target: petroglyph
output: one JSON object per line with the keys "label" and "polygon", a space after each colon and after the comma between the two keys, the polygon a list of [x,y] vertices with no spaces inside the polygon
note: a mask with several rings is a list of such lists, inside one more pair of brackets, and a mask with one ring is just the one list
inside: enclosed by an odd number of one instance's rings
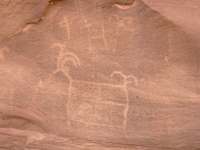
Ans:
{"label": "petroglyph", "polygon": [[[119,128],[119,127],[123,130],[125,131],[126,127],[127,114],[129,107],[128,90],[127,85],[133,82],[136,87],[137,85],[137,80],[135,76],[129,75],[128,76],[118,71],[116,71],[111,74],[111,77],[118,74],[122,76],[124,79],[123,84],[118,85],[106,83],[97,83],[85,81],[75,80],[73,80],[72,87],[71,99],[71,103],[68,107],[70,115],[70,121],[80,122],[85,124],[88,125],[96,125],[104,127]],[[102,112],[106,112],[107,111],[106,115]]]}
{"label": "petroglyph", "polygon": [[120,36],[120,31],[125,30],[127,29],[125,28],[133,22],[133,19],[130,17],[123,17],[121,18],[117,15],[110,15],[108,19],[107,18],[107,22],[108,26],[112,26],[111,27],[106,29],[105,39],[106,43],[106,50],[111,50],[114,54],[116,50],[117,40],[118,36]]}
{"label": "petroglyph", "polygon": [[[122,130],[123,128],[123,110],[124,110],[126,106],[125,104],[121,105],[116,105],[113,103],[95,102],[93,99],[93,101],[88,98],[90,100],[88,100],[84,98],[84,100],[80,100],[83,102],[76,108],[72,108],[70,109],[72,113],[71,117],[71,121],[81,122],[85,124],[92,125],[105,126],[114,128],[116,127],[120,127]],[[77,103],[78,99],[73,99],[73,102]],[[106,115],[103,113],[107,112]]]}
{"label": "petroglyph", "polygon": [[116,15],[112,15],[108,18],[107,23],[108,21],[108,26],[111,26],[111,28],[107,28],[106,31],[106,35],[107,45],[106,49],[107,51],[111,50],[114,54],[116,50],[115,51],[117,43],[117,38],[119,35],[119,17]]}
{"label": "petroglyph", "polygon": [[[105,20],[102,16],[101,11],[101,9],[97,9],[95,16],[91,16],[89,17],[84,16],[84,11],[82,10],[80,10],[81,15],[84,23],[85,23],[84,27],[87,28],[88,38],[88,48],[89,52],[92,52],[94,48],[95,49],[96,49],[96,45],[95,44],[99,42],[100,44],[102,41],[102,44],[104,47],[106,51],[110,51],[114,53],[115,53],[116,49],[117,41],[118,36],[120,35],[119,31],[122,30],[119,28],[123,28],[125,30],[127,25],[129,25],[133,22],[133,18],[129,17],[123,17],[121,18],[116,15],[112,15]],[[100,20],[102,21],[98,22],[92,18],[96,17]],[[81,1],[77,1],[77,5],[81,5]],[[109,26],[107,29],[106,26]],[[103,21],[104,19],[105,21],[105,22]]]}
{"label": "petroglyph", "polygon": [[128,80],[130,79],[133,79],[134,81],[134,85],[137,86],[138,86],[138,82],[136,77],[132,75],[124,75],[122,72],[118,71],[114,71],[111,75],[112,78],[113,76],[118,74],[119,75],[123,77],[124,78],[123,82],[123,86],[126,90],[128,84],[131,83],[133,82]]}
{"label": "petroglyph", "polygon": [[68,39],[70,39],[70,27],[73,22],[73,20],[69,20],[65,17],[64,16],[64,20],[60,22],[60,27],[65,28],[66,28],[67,32]]}
{"label": "petroglyph", "polygon": [[[86,15],[88,16],[85,15],[85,10],[76,8],[78,9],[82,19],[83,19],[84,25],[84,26],[87,30],[88,36],[88,48],[89,52],[92,52],[94,48],[95,50],[96,48],[95,42],[99,41],[102,42],[102,40],[106,50],[107,48],[107,43],[105,35],[105,26],[103,21],[102,14],[100,9],[96,9],[95,13],[90,15],[91,16]],[[74,1],[76,2],[77,7],[83,5],[83,4],[84,3],[79,0]],[[92,2],[96,3],[95,1]],[[94,19],[95,18],[97,19]]]}
{"label": "petroglyph", "polygon": [[55,44],[52,46],[53,48],[58,47],[59,49],[59,53],[57,59],[57,68],[53,73],[54,76],[57,72],[61,72],[64,73],[65,76],[71,81],[72,81],[72,79],[70,75],[69,74],[69,69],[71,69],[67,66],[66,65],[66,64],[68,61],[72,63],[73,63],[74,66],[77,67],[81,65],[80,58],[79,60],[78,55],[77,57],[74,53],[70,52],[67,51],[67,52],[64,51],[65,47],[64,45],[60,44]]}
{"label": "petroglyph", "polygon": [[[67,107],[68,109],[68,105],[70,104],[71,97],[72,83],[73,81],[69,73],[69,71],[70,67],[66,65],[67,62],[71,62],[75,67],[77,67],[81,65],[81,62],[77,55],[74,54],[74,53],[66,51],[63,51],[66,49],[64,45],[58,43],[51,46],[54,48],[58,47],[59,51],[57,59],[57,69],[54,71],[49,80],[53,77],[56,73],[61,72],[64,74],[69,81],[69,91]],[[68,115],[68,119],[69,121],[69,117]]]}
{"label": "petroglyph", "polygon": [[5,47],[4,48],[0,48],[0,60],[3,60],[4,62],[5,58],[5,53],[9,53],[9,49]]}
{"label": "petroglyph", "polygon": [[[75,80],[70,76],[69,71],[70,67],[65,64],[70,61],[75,68],[81,65],[80,59],[73,53],[67,51],[64,45],[60,44],[55,44],[51,46],[54,48],[58,48],[59,52],[57,58],[57,69],[53,73],[51,77],[53,77],[56,73],[61,72],[64,74],[69,81],[69,92],[67,105],[68,121],[68,127],[70,127],[71,121],[81,122],[87,124],[91,125],[95,125],[111,127],[121,127],[125,131],[126,126],[127,114],[129,107],[128,89],[128,85],[134,82],[134,86],[137,86],[137,78],[131,75],[125,75],[119,71],[114,71],[111,75],[112,78],[116,75],[119,75],[123,77],[123,83],[118,85],[114,84],[106,83],[98,83],[86,81],[79,80]],[[108,111],[106,117],[104,111]]]}
{"label": "petroglyph", "polygon": [[108,19],[109,24],[110,23],[114,23],[118,26],[116,27],[125,27],[125,25],[129,25],[133,22],[133,18],[129,17],[121,18],[119,16],[115,15],[111,15]]}
{"label": "petroglyph", "polygon": [[110,84],[108,83],[102,83],[94,82],[79,80],[74,80],[74,82],[83,83],[94,85],[105,86],[115,87],[119,87],[120,89],[121,85]]}
{"label": "petroglyph", "polygon": [[[105,48],[106,50],[107,48],[108,44],[107,46],[107,41],[105,35],[105,28],[103,22],[101,25],[98,29],[100,30],[96,32],[98,33],[94,33],[93,32],[92,30],[95,30],[93,29],[92,28],[92,24],[90,23],[89,25],[88,23],[84,26],[87,27],[89,35],[88,37],[89,41],[89,50],[91,53],[93,46],[93,40],[98,40],[96,39],[101,40],[103,40]],[[99,33],[97,32],[101,32]]]}
{"label": "petroglyph", "polygon": [[123,74],[122,72],[118,71],[114,71],[111,75],[112,78],[114,75],[118,75],[117,74],[122,76],[124,80],[123,79],[123,84],[122,86],[124,90],[126,95],[127,107],[125,108],[124,115],[124,132],[126,127],[127,121],[127,115],[129,107],[129,101],[128,92],[127,85],[133,82],[128,80],[131,79],[135,80],[134,81],[134,85],[137,86],[137,78],[135,76],[129,75],[128,76]]}

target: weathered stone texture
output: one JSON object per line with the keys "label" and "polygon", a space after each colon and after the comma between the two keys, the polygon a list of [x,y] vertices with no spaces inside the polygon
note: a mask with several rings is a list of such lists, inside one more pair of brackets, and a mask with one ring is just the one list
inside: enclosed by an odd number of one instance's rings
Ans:
{"label": "weathered stone texture", "polygon": [[174,149],[195,150],[200,149],[200,40],[199,12],[200,3],[196,0],[189,1],[183,0],[102,0],[64,0],[58,1],[38,0],[1,0],[0,5],[0,116],[0,149],[26,150],[45,149],[67,150],[88,149],[102,150],[106,149],[117,150],[133,149],[140,150],[153,150]]}

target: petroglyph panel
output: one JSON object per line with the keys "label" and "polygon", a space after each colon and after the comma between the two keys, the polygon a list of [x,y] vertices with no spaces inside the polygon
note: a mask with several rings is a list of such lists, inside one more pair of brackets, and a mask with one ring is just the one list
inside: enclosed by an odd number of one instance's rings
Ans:
{"label": "petroglyph panel", "polygon": [[[114,149],[158,149],[194,149],[198,149],[200,141],[200,109],[199,66],[200,62],[199,55],[199,29],[188,24],[198,24],[198,11],[194,11],[193,15],[188,13],[190,8],[178,9],[184,5],[191,6],[189,1],[183,0],[174,10],[170,8],[170,12],[156,4],[156,0],[49,0],[54,3],[52,5],[46,0],[3,0],[0,4],[1,9],[0,18],[0,44],[0,119],[2,138],[0,148],[11,149],[67,149]],[[18,135],[24,137],[24,133],[27,140],[14,137]],[[180,24],[180,19],[189,22],[186,24]],[[186,15],[176,15],[184,10]],[[3,136],[8,133],[15,138]],[[32,134],[33,130],[39,134]],[[199,7],[196,2],[195,8]]]}

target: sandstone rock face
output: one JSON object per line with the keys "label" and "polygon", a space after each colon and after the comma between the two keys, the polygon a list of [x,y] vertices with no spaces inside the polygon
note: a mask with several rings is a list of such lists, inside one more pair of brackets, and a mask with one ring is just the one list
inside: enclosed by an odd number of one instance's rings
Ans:
{"label": "sandstone rock face", "polygon": [[128,149],[141,150],[153,150],[174,149],[195,150],[200,149],[200,61],[199,27],[200,3],[196,0],[191,1],[181,0],[177,1],[145,0],[67,0],[56,1],[37,0],[1,0],[0,5],[0,86],[0,149],[27,150],[45,149],[68,150],[86,149],[97,150],[124,150]]}

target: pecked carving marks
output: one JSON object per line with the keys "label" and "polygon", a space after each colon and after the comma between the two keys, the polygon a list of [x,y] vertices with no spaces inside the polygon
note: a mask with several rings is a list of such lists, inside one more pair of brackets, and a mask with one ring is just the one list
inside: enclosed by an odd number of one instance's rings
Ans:
{"label": "pecked carving marks", "polygon": [[137,79],[133,76],[129,75],[129,76],[124,75],[121,71],[116,71],[111,74],[111,78],[112,77],[118,74],[122,76],[124,79],[123,84],[119,85],[110,84],[104,83],[96,83],[84,81],[73,80],[72,87],[70,103],[68,106],[69,112],[69,116],[70,122],[80,122],[87,125],[91,125],[103,127],[114,128],[121,128],[124,132],[126,128],[127,113],[129,108],[129,104],[128,91],[127,85],[133,82],[133,81],[128,80],[131,79],[135,81],[134,85],[137,86]]}
{"label": "pecked carving marks", "polygon": [[60,22],[60,27],[62,28],[66,28],[67,32],[68,39],[72,38],[70,36],[70,27],[73,22],[73,20],[69,20],[65,17],[64,16],[64,20]]}
{"label": "pecked carving marks", "polygon": [[55,44],[51,47],[59,49],[57,60],[57,68],[53,73],[51,77],[53,77],[56,73],[61,72],[64,74],[69,81],[69,92],[67,105],[68,123],[68,127],[72,127],[70,122],[78,122],[83,123],[87,125],[97,125],[101,127],[120,128],[125,131],[126,127],[127,114],[129,107],[128,87],[131,85],[137,86],[138,85],[136,77],[131,75],[126,75],[119,71],[114,71],[109,77],[113,78],[118,75],[123,78],[123,83],[119,84],[102,83],[98,83],[86,81],[78,80],[74,80],[69,73],[70,68],[66,62],[71,62],[74,67],[78,67],[81,66],[81,62],[79,58],[75,54],[71,52],[65,51],[66,49],[64,45],[60,44]]}
{"label": "pecked carving marks", "polygon": [[101,41],[102,39],[104,46],[106,50],[108,46],[107,44],[107,40],[105,36],[105,25],[103,23],[99,23],[98,28],[94,26],[94,25],[98,24],[94,22],[95,23],[90,22],[86,19],[84,20],[85,24],[85,28],[87,28],[88,32],[88,38],[89,48],[88,48],[91,53],[92,51],[93,50],[95,46],[94,45],[94,41],[99,40]]}
{"label": "pecked carving marks", "polygon": [[[57,58],[57,67],[56,69],[50,77],[49,79],[50,81],[52,77],[59,72],[62,72],[64,75],[69,81],[69,91],[67,107],[68,108],[69,103],[70,105],[71,96],[72,86],[73,80],[69,73],[70,68],[71,67],[67,66],[67,63],[69,62],[73,64],[73,66],[77,67],[81,65],[81,62],[77,55],[74,54],[74,53],[66,51],[64,50],[66,49],[64,45],[58,43],[51,46],[54,48],[56,48],[56,46],[59,50]],[[69,121],[68,122],[68,127],[69,125]],[[69,116],[68,116],[68,120],[69,120]],[[67,113],[68,115],[69,115],[69,113]],[[67,110],[68,112],[68,109]]]}
{"label": "pecked carving marks", "polygon": [[128,25],[132,23],[133,22],[133,18],[129,17],[121,18],[117,15],[113,15],[113,13],[108,19],[108,21],[109,23],[113,23],[117,24],[117,27],[125,27],[123,26]]}
{"label": "pecked carving marks", "polygon": [[128,92],[128,88],[127,86],[133,82],[132,79],[134,80],[134,85],[137,86],[138,84],[137,79],[136,77],[132,75],[128,75],[128,76],[123,74],[122,72],[118,71],[114,71],[111,75],[111,77],[118,74],[119,75],[123,77],[123,86],[122,84],[126,97],[127,106],[124,111],[124,124],[123,122],[124,132],[126,127],[127,121],[127,115],[129,107],[129,99]]}
{"label": "pecked carving marks", "polygon": [[[95,16],[91,15],[91,17],[86,16],[84,10],[80,10],[80,15],[83,23],[84,23],[83,27],[84,31],[86,28],[87,32],[86,37],[88,41],[88,51],[91,53],[98,48],[100,48],[115,53],[118,42],[117,40],[120,35],[120,31],[123,27],[123,30],[127,30],[130,25],[132,24],[133,20],[133,18],[129,17],[120,17],[116,15],[111,14],[107,19],[103,18],[102,12],[103,11],[99,10],[95,12]],[[67,33],[66,32],[68,41],[69,40],[73,40],[71,38],[71,33],[75,28],[71,25],[75,22],[74,21],[73,19],[68,19],[70,18],[66,16],[61,20],[60,21],[59,26],[65,29]],[[97,19],[92,19],[93,17],[97,17]],[[78,5],[82,5],[82,3],[80,4],[76,4]],[[112,27],[107,27],[107,26],[111,26]],[[80,3],[79,1],[76,3]],[[134,29],[131,30],[134,31]]]}
{"label": "pecked carving marks", "polygon": [[[122,106],[111,104],[101,103],[97,103],[86,101],[84,103],[79,106],[72,116],[70,116],[72,121],[75,121],[83,123],[86,125],[93,125],[101,127],[118,128],[123,129],[123,113],[120,113],[125,109],[123,108],[127,106],[120,105]],[[106,112],[106,116],[105,114]]]}
{"label": "pecked carving marks", "polygon": [[70,62],[76,67],[80,66],[81,64],[80,60],[74,53],[70,52],[67,51],[67,52],[64,51],[65,47],[64,45],[60,44],[55,44],[51,46],[54,48],[58,47],[59,51],[57,59],[57,67],[55,71],[53,72],[52,76],[56,74],[57,72],[61,72],[64,73],[65,76],[71,81],[72,81],[72,79],[70,75],[69,76],[69,71],[70,67],[66,65],[68,61],[69,62]]}
{"label": "pecked carving marks", "polygon": [[113,76],[118,74],[118,75],[122,76],[124,80],[123,81],[123,86],[126,90],[128,84],[132,83],[133,81],[128,80],[131,79],[135,80],[134,81],[134,85],[137,86],[138,84],[137,78],[135,76],[131,75],[124,75],[122,72],[118,71],[114,71],[111,75],[112,78]]}
{"label": "pecked carving marks", "polygon": [[133,20],[133,18],[129,17],[122,17],[122,18],[117,15],[113,14],[109,16],[107,20],[106,25],[111,26],[112,26],[112,28],[108,28],[104,29],[105,31],[104,30],[104,35],[106,43],[106,45],[105,49],[108,51],[112,51],[114,54],[116,51],[116,47],[119,41],[118,40],[119,36],[120,38],[120,31],[126,30],[128,26],[132,24]]}
{"label": "pecked carving marks", "polygon": [[[117,87],[109,86],[106,84],[99,84],[84,82],[74,81],[73,84],[72,88],[71,103],[69,106],[70,120],[72,121],[81,122],[88,125],[97,125],[101,127],[122,128],[123,128],[123,111],[127,105],[125,99],[125,95],[123,89],[120,88],[122,87]],[[117,101],[116,96],[117,95],[120,97]],[[109,97],[107,97],[108,93],[109,91]],[[115,92],[117,92],[115,96]]]}

